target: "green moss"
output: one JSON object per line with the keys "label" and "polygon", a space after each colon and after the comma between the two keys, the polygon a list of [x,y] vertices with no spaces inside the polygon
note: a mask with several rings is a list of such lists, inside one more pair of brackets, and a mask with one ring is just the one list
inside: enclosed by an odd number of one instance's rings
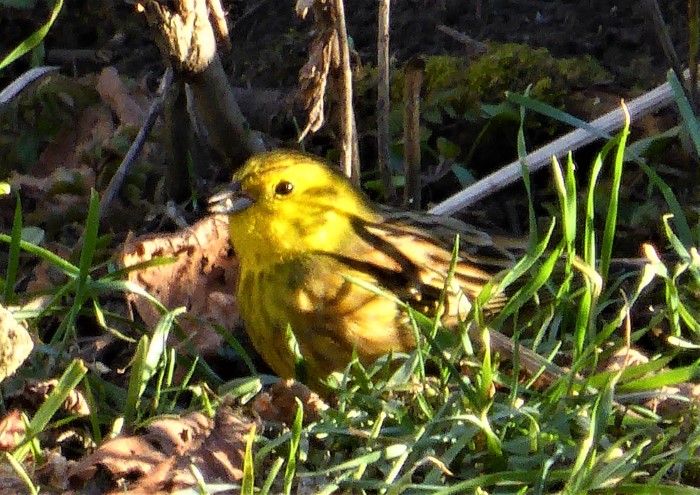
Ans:
{"label": "green moss", "polygon": [[[503,100],[505,91],[523,92],[529,85],[531,97],[557,107],[565,106],[567,96],[573,88],[587,87],[598,81],[610,78],[609,74],[590,57],[556,59],[544,48],[534,49],[524,45],[491,43],[485,55],[473,61],[460,57],[444,55],[427,57],[424,80],[422,112],[434,122],[438,115],[458,116],[473,113],[482,103],[495,103]],[[396,70],[392,76],[391,91],[393,103],[402,102],[404,78],[403,70]],[[375,71],[367,71],[368,75],[375,76]]]}

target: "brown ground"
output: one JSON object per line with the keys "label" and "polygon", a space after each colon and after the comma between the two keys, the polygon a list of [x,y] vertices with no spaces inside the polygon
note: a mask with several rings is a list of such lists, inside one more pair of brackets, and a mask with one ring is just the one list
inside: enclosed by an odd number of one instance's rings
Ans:
{"label": "brown ground", "polygon": [[[601,81],[596,91],[601,91],[614,102],[620,97],[629,97],[664,80],[668,65],[661,50],[648,15],[641,2],[628,0],[610,3],[602,0],[577,1],[513,0],[472,1],[454,0],[403,0],[392,3],[391,34],[392,53],[397,66],[414,54],[439,54],[464,55],[464,45],[436,29],[442,24],[482,41],[525,43],[533,47],[544,47],[557,57],[591,55],[611,74],[611,81]],[[122,2],[77,1],[65,6],[45,43],[47,63],[62,65],[65,74],[97,73],[104,66],[115,66],[120,74],[141,81],[144,75],[153,87],[163,69],[160,54],[153,43],[142,16],[136,13],[133,5]],[[298,72],[305,60],[312,22],[299,20],[293,13],[294,2],[232,0],[226,3],[234,50],[223,58],[234,83],[241,86],[287,88],[296,85]],[[376,0],[347,1],[348,27],[352,42],[362,64],[375,63]],[[39,26],[38,20],[46,17],[47,6],[41,3],[28,10],[4,9],[0,21],[0,53],[5,52]],[[513,200],[511,193],[485,201],[470,210],[474,221],[487,218],[510,231],[523,228],[522,195]],[[478,176],[514,159],[515,132],[506,147],[498,140],[492,148],[479,149],[474,166]],[[662,3],[662,10],[679,53],[684,58],[686,33],[685,1],[672,0]],[[695,181],[693,161],[682,153],[673,163],[664,162],[679,176],[673,187],[682,204],[692,204],[695,195],[690,188]],[[28,60],[22,60],[0,73],[0,85],[6,84],[29,66]],[[474,136],[461,132],[449,136],[466,150]],[[451,189],[432,191],[425,196],[436,202],[455,190]],[[588,163],[597,146],[576,155],[579,165]],[[653,237],[658,233],[644,228],[638,239]],[[631,204],[648,202],[643,193],[636,199],[631,191]],[[636,242],[626,250],[631,254],[638,254]],[[546,205],[552,199],[550,194],[537,202]],[[76,50],[86,50],[76,62]],[[583,98],[593,101],[596,96],[592,92]],[[527,144],[532,148],[540,142],[531,139]],[[649,213],[658,218],[656,207]],[[368,117],[359,113],[359,122]],[[478,163],[486,161],[486,170]]]}
{"label": "brown ground", "polygon": [[[441,23],[481,41],[516,42],[549,49],[555,56],[592,55],[615,76],[615,83],[623,87],[644,86],[662,79],[667,65],[642,2],[627,0],[613,2],[598,0],[581,1],[455,0],[401,0],[392,4],[392,50],[399,62],[415,54],[464,53],[461,44],[435,29]],[[232,0],[224,3],[228,10],[235,50],[230,62],[235,79],[262,86],[288,86],[295,82],[300,60],[305,56],[306,40],[309,23],[295,19],[292,2]],[[60,58],[51,56],[54,49],[78,49],[107,50],[109,61],[123,73],[134,76],[159,69],[160,59],[141,16],[135,13],[133,5],[123,2],[77,1],[65,6],[46,42],[50,63],[60,62]],[[374,61],[376,33],[376,0],[347,1],[346,9],[350,35],[363,62]],[[46,6],[40,2],[33,9],[21,10],[4,7],[0,16],[0,53],[5,53],[30,33],[46,15]],[[685,21],[686,1],[670,0],[660,4],[675,44],[683,55],[686,36]],[[29,64],[24,61],[3,72],[1,81],[6,81]],[[94,70],[94,64],[77,63],[77,72]],[[483,3],[478,17],[477,3]]]}

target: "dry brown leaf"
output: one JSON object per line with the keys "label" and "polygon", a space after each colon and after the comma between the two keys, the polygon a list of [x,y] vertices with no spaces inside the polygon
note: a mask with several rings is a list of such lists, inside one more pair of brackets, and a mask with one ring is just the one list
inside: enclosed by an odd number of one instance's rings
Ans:
{"label": "dry brown leaf", "polygon": [[116,115],[119,122],[124,125],[139,127],[145,118],[145,111],[131,94],[119,77],[117,69],[113,67],[108,67],[102,70],[97,82],[96,88],[101,98],[110,108]]}
{"label": "dry brown leaf", "polygon": [[168,493],[196,485],[197,481],[191,471],[191,466],[196,467],[206,482],[235,483],[241,480],[246,438],[254,424],[234,414],[229,407],[222,406],[217,411],[214,421],[199,413],[192,413],[182,418],[163,418],[150,424],[142,436],[124,436],[108,441],[92,454],[71,467],[68,474],[74,488],[78,488],[90,480],[100,471],[106,471],[115,489],[113,493],[126,493],[116,489],[117,485],[125,488],[127,493]]}
{"label": "dry brown leaf", "polygon": [[[694,404],[700,404],[700,384],[688,383],[681,383],[674,386],[664,386],[654,393],[653,397],[644,401],[643,405],[661,416],[676,414],[680,411],[686,410]],[[631,366],[647,364],[650,360],[645,354],[636,348],[623,346],[602,362],[599,368],[603,371],[619,371]]]}
{"label": "dry brown leaf", "polygon": [[314,4],[318,0],[297,0],[295,7],[296,14],[301,18],[304,19],[308,13],[308,11]]}
{"label": "dry brown leaf", "polygon": [[23,203],[35,202],[34,208],[26,213],[24,219],[26,225],[33,225],[60,224],[76,217],[77,212],[87,211],[87,204],[89,196],[89,188],[94,186],[95,180],[95,173],[90,167],[81,166],[73,169],[60,168],[55,170],[47,177],[20,174],[13,171],[9,181],[14,189],[21,189]]}
{"label": "dry brown leaf", "polygon": [[302,99],[308,114],[307,124],[300,134],[298,140],[302,141],[309,132],[316,132],[322,125],[324,121],[324,104],[329,72],[332,67],[339,67],[339,52],[338,39],[333,11],[328,3],[323,0],[318,0],[311,2],[307,0],[299,0],[296,6],[297,14],[304,19],[310,7],[314,14],[314,25],[315,35],[310,45],[308,60],[300,70],[299,77]]}
{"label": "dry brown leaf", "polygon": [[258,394],[253,401],[253,410],[264,420],[292,425],[298,407],[295,399],[299,399],[303,407],[303,420],[305,424],[318,420],[320,413],[329,407],[321,397],[306,386],[293,379],[286,379],[275,382],[268,391]]}
{"label": "dry brown leaf", "polygon": [[44,463],[36,469],[35,474],[33,478],[36,482],[49,487],[54,491],[61,490],[63,494],[68,488],[68,478],[67,474],[69,469],[75,462],[67,459],[55,451],[49,451],[44,454]]}
{"label": "dry brown leaf", "polygon": [[[130,281],[140,286],[156,298],[170,310],[183,306],[187,308],[187,315],[179,321],[194,348],[202,355],[209,355],[216,352],[223,343],[223,339],[213,328],[213,324],[219,325],[234,335],[242,337],[240,317],[235,296],[238,270],[238,265],[229,245],[228,222],[226,216],[212,216],[202,220],[186,230],[166,235],[151,235],[127,241],[118,255],[119,260],[125,268],[163,257],[177,257],[176,262],[132,271],[128,275]],[[161,316],[151,302],[137,295],[130,295],[130,299],[147,326],[154,328]]]}
{"label": "dry brown leaf", "polygon": [[[16,404],[22,404],[24,408],[30,409],[32,413],[38,409],[53,391],[58,383],[58,379],[52,379],[41,381],[28,381],[21,390],[16,391],[9,396]],[[79,390],[72,390],[68,395],[61,407],[62,410],[68,414],[80,416],[88,416],[90,413],[88,402],[83,393]]]}
{"label": "dry brown leaf", "polygon": [[700,404],[700,384],[690,383],[685,382],[674,386],[665,386],[661,388],[656,396],[646,401],[643,405],[661,416],[676,416],[685,412],[691,408]]}
{"label": "dry brown leaf", "polygon": [[80,167],[76,169],[56,168],[48,177],[40,177],[33,175],[25,175],[17,172],[13,172],[9,180],[14,189],[23,189],[23,193],[27,192],[27,195],[35,195],[38,197],[58,187],[77,189],[79,186],[83,188],[94,186],[94,171],[87,167]]}
{"label": "dry brown leaf", "polygon": [[26,328],[14,318],[13,314],[5,308],[0,305],[0,382],[15,373],[29,355],[33,348],[34,344]]}
{"label": "dry brown leaf", "polygon": [[15,409],[7,414],[0,422],[0,450],[5,451],[13,450],[24,437],[26,429],[19,410]]}
{"label": "dry brown leaf", "polygon": [[629,348],[625,346],[617,350],[607,359],[600,364],[600,369],[606,371],[618,371],[629,366],[645,364],[650,360],[640,351],[634,348]]}

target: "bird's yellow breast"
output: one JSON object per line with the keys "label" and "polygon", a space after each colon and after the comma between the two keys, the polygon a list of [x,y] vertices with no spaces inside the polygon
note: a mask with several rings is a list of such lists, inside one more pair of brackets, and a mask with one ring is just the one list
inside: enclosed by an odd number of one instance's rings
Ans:
{"label": "bird's yellow breast", "polygon": [[[283,377],[294,377],[295,355],[286,336],[288,326],[292,331],[302,355],[307,362],[310,377],[315,380],[323,378],[333,371],[342,371],[350,361],[354,350],[362,362],[367,364],[390,352],[405,352],[416,346],[412,331],[405,323],[405,316],[394,300],[377,294],[353,282],[348,278],[361,279],[371,284],[377,284],[367,274],[356,272],[320,255],[302,260],[293,260],[276,265],[270,271],[262,272],[242,269],[238,297],[242,316],[249,326],[248,332],[256,349],[277,374]],[[276,291],[272,287],[285,287]]]}

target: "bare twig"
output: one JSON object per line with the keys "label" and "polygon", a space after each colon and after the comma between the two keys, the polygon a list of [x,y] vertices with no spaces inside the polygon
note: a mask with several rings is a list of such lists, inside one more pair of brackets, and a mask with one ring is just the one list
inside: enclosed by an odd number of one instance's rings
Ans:
{"label": "bare twig", "polygon": [[172,82],[173,69],[167,69],[161,81],[157,95],[152,102],[145,121],[126,155],[123,159],[119,167],[110,181],[100,201],[100,219],[120,190],[124,180],[128,174],[131,166],[142,149],[146,139],[152,128],[162,107],[167,92]]}
{"label": "bare twig", "polygon": [[212,20],[215,33],[218,41],[223,44],[225,51],[230,51],[232,48],[225,13],[220,0],[207,0],[207,4],[209,8],[210,14]]}
{"label": "bare twig", "polygon": [[423,59],[415,57],[407,62],[405,70],[404,103],[405,107],[404,114],[404,167],[405,173],[404,206],[413,209],[421,208],[420,151],[420,93],[422,85],[425,63]]}
{"label": "bare twig", "polygon": [[389,165],[390,149],[389,126],[390,96],[389,65],[389,50],[390,0],[380,0],[378,12],[378,36],[377,40],[378,48],[377,62],[378,70],[377,127],[378,165],[387,202],[391,204],[395,203],[396,197],[396,192],[393,184],[391,171]]}
{"label": "bare twig", "polygon": [[353,96],[352,77],[349,49],[345,19],[343,0],[334,0],[336,30],[338,34],[338,46],[340,58],[340,76],[337,80],[340,103],[340,123],[339,127],[340,133],[340,164],[345,173],[355,184],[360,185],[359,157],[356,152],[358,148],[354,113],[352,101]]}
{"label": "bare twig", "polygon": [[270,0],[260,0],[253,4],[254,5],[247,6],[245,11],[241,14],[237,16],[237,17],[233,22],[232,30],[236,28],[249,17],[257,11],[257,10]]}
{"label": "bare twig", "polygon": [[33,68],[25,72],[6,87],[0,92],[0,108],[12,101],[18,95],[36,81],[45,77],[54,72],[56,72],[61,68],[52,66],[42,66]]}
{"label": "bare twig", "polygon": [[[524,160],[528,169],[532,172],[550,164],[553,156],[561,157],[570,151],[574,151],[598,139],[606,137],[608,133],[621,127],[625,120],[623,109],[618,108],[590,122],[590,126],[595,129],[594,133],[586,129],[577,129],[527,155]],[[521,162],[516,160],[435,206],[429,212],[436,214],[451,214],[462,209],[495,192],[504,188],[521,178]],[[631,118],[633,121],[666,106],[673,101],[673,94],[669,83],[665,83],[626,104]],[[690,72],[686,70],[683,75],[687,79]]]}
{"label": "bare twig", "polygon": [[46,51],[46,60],[50,63],[59,64],[61,65],[70,63],[73,64],[78,61],[105,64],[110,64],[113,59],[113,53],[111,50],[101,49],[97,50],[93,49],[58,49],[54,48]]}
{"label": "bare twig", "polygon": [[437,29],[447,35],[464,45],[469,56],[474,57],[485,54],[487,50],[487,45],[463,33],[444,25],[438,25]]}
{"label": "bare twig", "polygon": [[[645,0],[644,2],[653,24],[659,42],[666,58],[671,67],[679,79],[682,79],[682,69],[680,60],[672,42],[668,28],[665,22],[657,0]],[[689,100],[692,98],[685,87],[683,88]]]}

